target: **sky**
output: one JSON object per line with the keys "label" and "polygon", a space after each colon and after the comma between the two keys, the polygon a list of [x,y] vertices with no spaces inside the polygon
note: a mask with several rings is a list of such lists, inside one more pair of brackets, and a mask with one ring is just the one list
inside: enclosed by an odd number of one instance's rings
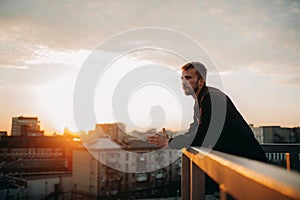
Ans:
{"label": "sky", "polygon": [[[192,47],[194,43],[202,48],[205,55],[204,63],[211,58],[214,67],[208,67],[207,85],[219,86],[233,101],[248,123],[255,124],[255,126],[276,125],[291,127],[300,125],[300,1],[282,0],[266,1],[262,0],[228,1],[215,0],[207,1],[141,1],[137,0],[121,1],[57,1],[1,0],[0,8],[0,130],[10,133],[12,116],[37,116],[41,122],[41,127],[46,133],[61,132],[67,127],[74,131],[78,130],[78,119],[74,119],[74,93],[78,84],[78,79],[91,59],[93,52],[99,50],[100,60],[106,58],[117,58],[109,65],[105,65],[105,75],[95,74],[98,78],[94,90],[91,95],[95,118],[97,123],[120,121],[127,124],[127,130],[143,130],[153,127],[160,128],[164,126],[168,129],[186,129],[191,121],[193,101],[190,97],[180,96],[180,66],[187,60],[197,54]],[[155,80],[159,81],[138,82],[137,76],[145,80]],[[156,33],[152,34],[147,27],[155,27]],[[130,50],[123,55],[120,49]],[[102,69],[101,62],[96,64]],[[121,93],[128,90],[126,94]]]}

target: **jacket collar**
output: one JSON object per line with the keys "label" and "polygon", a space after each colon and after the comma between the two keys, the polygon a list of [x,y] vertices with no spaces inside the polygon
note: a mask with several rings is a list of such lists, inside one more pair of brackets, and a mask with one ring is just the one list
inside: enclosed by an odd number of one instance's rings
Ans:
{"label": "jacket collar", "polygon": [[199,103],[204,95],[208,92],[208,87],[207,86],[203,86],[201,90],[200,91],[199,96],[198,94],[197,100],[198,102],[196,103]]}

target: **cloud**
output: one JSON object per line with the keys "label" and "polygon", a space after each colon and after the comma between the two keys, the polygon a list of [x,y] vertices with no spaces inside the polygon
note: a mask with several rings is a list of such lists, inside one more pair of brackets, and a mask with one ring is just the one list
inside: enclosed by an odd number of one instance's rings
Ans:
{"label": "cloud", "polygon": [[281,84],[289,86],[298,87],[300,87],[300,76],[298,75],[292,75],[288,77],[284,77],[284,78],[281,82]]}
{"label": "cloud", "polygon": [[300,87],[300,66],[282,66],[278,64],[280,63],[271,63],[273,64],[265,63],[257,63],[253,66],[255,67],[250,67],[250,70],[262,77],[270,83],[270,84],[275,85],[287,86]]}
{"label": "cloud", "polygon": [[4,67],[0,67],[0,86],[5,87],[16,87],[35,86],[42,85],[46,83],[50,82],[67,74],[74,74],[76,77],[76,70],[71,68],[68,66],[61,64],[54,64],[45,63],[41,64],[35,64],[26,66]]}
{"label": "cloud", "polygon": [[[267,66],[291,66],[295,68],[299,67],[300,37],[299,23],[300,15],[300,6],[298,1],[222,1],[218,0],[212,1],[191,1],[187,2],[175,1],[166,1],[162,4],[154,1],[150,2],[131,0],[133,1],[94,1],[90,2],[82,1],[65,1],[61,2],[51,1],[0,1],[0,65],[23,65],[26,60],[33,60],[37,57],[36,53],[41,47],[59,51],[77,51],[81,49],[94,49],[100,43],[117,33],[139,27],[152,26],[170,28],[184,33],[193,38],[207,50],[209,54],[216,62],[220,71],[237,70],[241,67],[252,67],[263,68]],[[165,39],[160,42],[169,42],[179,46],[184,44]],[[258,61],[266,64],[254,66]],[[139,42],[130,40],[126,45],[133,45],[129,42]],[[110,50],[114,51],[113,45]]]}

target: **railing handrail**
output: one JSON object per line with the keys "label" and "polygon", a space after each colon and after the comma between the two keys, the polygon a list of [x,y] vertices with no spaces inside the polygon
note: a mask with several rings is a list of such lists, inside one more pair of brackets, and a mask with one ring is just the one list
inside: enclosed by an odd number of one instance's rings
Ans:
{"label": "railing handrail", "polygon": [[[185,168],[188,168],[190,174],[196,174],[190,170],[195,168],[189,167],[186,158],[190,159],[190,165],[195,164],[198,168],[209,176],[215,181],[220,184],[227,193],[238,199],[300,199],[300,173],[289,172],[279,167],[264,163],[215,151],[210,151],[209,154],[205,150],[201,150],[198,148],[193,147],[188,150],[183,150],[183,161],[182,172],[183,176],[186,175]],[[193,196],[191,188],[189,193],[191,198]],[[190,179],[197,178],[190,175]],[[184,178],[182,179],[186,181],[188,179]],[[188,182],[193,183],[193,180]],[[186,187],[181,189],[186,190]],[[183,181],[182,184],[186,184]],[[192,188],[194,188],[193,184]]]}

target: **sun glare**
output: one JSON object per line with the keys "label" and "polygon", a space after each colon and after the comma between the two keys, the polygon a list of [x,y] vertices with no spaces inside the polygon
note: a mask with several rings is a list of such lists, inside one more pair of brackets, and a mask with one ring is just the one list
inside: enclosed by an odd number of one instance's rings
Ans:
{"label": "sun glare", "polygon": [[53,62],[60,63],[65,65],[70,66],[70,70],[61,74],[58,69],[57,74],[54,80],[50,80],[46,83],[42,85],[36,87],[35,101],[36,101],[34,105],[39,114],[45,121],[43,123],[46,128],[52,131],[57,131],[62,133],[65,127],[69,127],[72,131],[76,131],[76,127],[73,121],[73,106],[72,102],[73,94],[74,87],[77,75],[77,70],[73,70],[75,66],[75,68],[80,68],[82,64],[85,60],[90,52],[86,50],[81,50],[76,52],[72,51],[68,52],[55,51],[49,50],[45,48],[40,48],[37,52],[36,58],[28,61],[27,64],[40,64]]}

